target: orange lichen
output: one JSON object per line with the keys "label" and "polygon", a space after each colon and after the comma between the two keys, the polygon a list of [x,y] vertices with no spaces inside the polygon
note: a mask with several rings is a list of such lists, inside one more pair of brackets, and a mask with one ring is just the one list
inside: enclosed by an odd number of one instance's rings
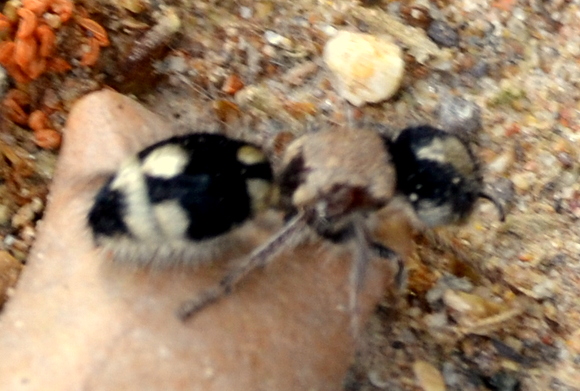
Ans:
{"label": "orange lichen", "polygon": [[[72,18],[74,11],[74,3],[70,0],[22,0],[22,7],[18,8],[13,19],[0,13],[0,31],[8,34],[5,41],[0,43],[0,63],[17,82],[26,83],[37,78],[46,72],[65,72],[73,68],[63,57],[53,57],[56,51],[56,36],[55,29],[59,28],[61,23],[66,22]],[[77,16],[76,23],[88,32],[88,51],[83,54],[80,63],[85,66],[91,66],[97,63],[100,53],[100,47],[106,46],[110,44],[107,34],[104,28],[93,20],[83,16]],[[55,16],[61,22],[54,24]]]}
{"label": "orange lichen", "polygon": [[96,22],[90,19],[82,17],[77,18],[77,23],[91,33],[95,39],[99,42],[100,46],[108,46],[110,43],[106,32],[104,28]]}
{"label": "orange lichen", "polygon": [[6,95],[2,102],[3,109],[4,113],[8,118],[14,122],[22,125],[26,125],[28,121],[28,116],[24,110],[23,107],[30,104],[30,97],[25,93],[19,90],[11,89]]}
{"label": "orange lichen", "polygon": [[26,8],[21,8],[17,10],[17,14],[20,18],[18,29],[16,33],[16,38],[24,39],[31,37],[34,32],[36,28],[38,23],[38,19],[36,15],[30,10]]}
{"label": "orange lichen", "polygon": [[35,34],[38,40],[40,45],[39,52],[40,56],[46,58],[50,56],[54,50],[56,45],[55,46],[56,40],[56,36],[53,31],[48,25],[42,24],[36,29]]}
{"label": "orange lichen", "polygon": [[90,19],[83,17],[76,18],[78,24],[89,32],[90,36],[88,42],[89,46],[87,51],[83,54],[80,63],[84,66],[92,66],[96,64],[100,55],[100,47],[104,47],[110,45],[110,42],[107,34],[104,28],[96,22]]}
{"label": "orange lichen", "polygon": [[67,22],[72,16],[74,9],[74,3],[70,0],[53,0],[49,2],[50,4],[50,9],[59,15],[61,22]]}
{"label": "orange lichen", "polygon": [[2,14],[0,14],[0,32],[8,32],[10,31],[12,26],[9,20]]}
{"label": "orange lichen", "polygon": [[47,69],[52,72],[59,73],[66,72],[72,69],[72,67],[64,58],[60,57],[52,57],[48,59],[47,60]]}
{"label": "orange lichen", "polygon": [[18,104],[22,106],[30,105],[31,101],[31,100],[28,94],[22,91],[14,89],[11,89],[6,95],[5,97],[14,101]]}
{"label": "orange lichen", "polygon": [[55,149],[59,147],[62,139],[60,133],[50,127],[50,122],[47,115],[42,110],[36,110],[31,113],[28,119],[28,125],[33,130],[35,138],[34,140],[35,144],[41,148],[48,149]]}
{"label": "orange lichen", "polygon": [[37,78],[42,74],[44,73],[47,67],[47,63],[46,58],[39,57],[35,57],[29,64],[26,70],[27,75],[32,79],[36,79]]}
{"label": "orange lichen", "polygon": [[[5,67],[8,72],[16,81],[24,83],[28,82],[32,79],[39,77],[46,70],[46,61],[39,56],[38,49],[39,43],[35,37],[38,26],[38,17],[33,10],[24,7],[18,9],[16,13],[18,17],[18,28],[15,34],[13,42],[5,41],[2,47],[2,53],[0,53],[0,63]],[[26,4],[31,5],[28,1]]]}
{"label": "orange lichen", "polygon": [[14,42],[5,41],[0,43],[0,65],[4,66],[7,71],[17,82],[25,83],[31,80],[24,74],[16,63],[15,64],[14,55],[16,46]]}
{"label": "orange lichen", "polygon": [[7,93],[5,98],[2,102],[3,113],[14,122],[23,125],[28,125],[33,132],[34,136],[34,141],[37,146],[44,149],[56,149],[61,145],[62,137],[60,133],[51,127],[50,121],[46,113],[41,110],[35,110],[29,116],[23,108],[30,105],[30,97],[22,91],[16,89],[12,89]]}
{"label": "orange lichen", "polygon": [[50,2],[49,0],[24,0],[22,1],[24,8],[31,10],[35,15],[40,16],[44,14],[47,10]]}
{"label": "orange lichen", "polygon": [[31,80],[19,67],[18,65],[12,62],[11,63],[4,66],[9,75],[17,82],[20,83],[29,83]]}
{"label": "orange lichen", "polygon": [[36,57],[37,53],[37,44],[36,40],[32,36],[27,38],[16,38],[15,43],[14,60],[19,67],[27,74],[27,69],[32,60]]}
{"label": "orange lichen", "polygon": [[31,129],[36,130],[40,129],[47,128],[49,124],[49,120],[47,115],[41,110],[34,110],[30,115],[28,119],[28,125]]}
{"label": "orange lichen", "polygon": [[14,42],[6,41],[2,42],[0,42],[0,63],[1,65],[5,65],[11,61],[13,57],[14,53],[15,46]]}
{"label": "orange lichen", "polygon": [[62,142],[62,137],[60,133],[53,129],[47,128],[45,129],[41,129],[34,132],[35,140],[35,144],[39,147],[45,149],[55,149],[59,148]]}
{"label": "orange lichen", "polygon": [[23,125],[27,123],[27,119],[26,114],[22,108],[14,102],[9,100],[4,100],[3,103],[4,109],[4,113],[9,119],[15,123]]}

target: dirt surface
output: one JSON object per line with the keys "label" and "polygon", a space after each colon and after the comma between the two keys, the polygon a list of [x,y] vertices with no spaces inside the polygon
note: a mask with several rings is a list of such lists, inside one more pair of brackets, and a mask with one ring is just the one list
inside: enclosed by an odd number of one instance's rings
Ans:
{"label": "dirt surface", "polygon": [[[385,297],[369,325],[344,385],[347,390],[439,390],[444,382],[447,390],[576,390],[580,381],[579,221],[580,211],[578,102],[580,1],[504,1],[331,2],[175,1],[148,2],[136,0],[115,2],[101,1],[76,2],[76,12],[102,24],[112,44],[101,49],[99,61],[90,67],[80,65],[88,34],[72,21],[58,29],[56,53],[71,63],[71,71],[44,75],[28,84],[15,85],[10,77],[0,78],[3,94],[15,87],[31,97],[25,112],[41,109],[48,114],[53,128],[61,132],[70,107],[79,97],[106,85],[133,96],[182,130],[222,131],[260,143],[275,159],[293,137],[307,131],[333,126],[370,127],[391,136],[405,126],[427,123],[460,132],[473,143],[485,169],[486,184],[508,208],[507,220],[501,223],[493,206],[483,201],[468,224],[417,235],[417,248],[408,263],[409,283],[403,295]],[[44,205],[56,154],[37,147],[27,126],[15,124],[4,115],[0,137],[0,198],[0,231],[9,280],[24,261],[34,237],[34,226]],[[399,93],[387,102],[354,109],[336,94],[331,77],[320,58],[325,41],[339,28],[392,36],[405,52],[406,73]]]}

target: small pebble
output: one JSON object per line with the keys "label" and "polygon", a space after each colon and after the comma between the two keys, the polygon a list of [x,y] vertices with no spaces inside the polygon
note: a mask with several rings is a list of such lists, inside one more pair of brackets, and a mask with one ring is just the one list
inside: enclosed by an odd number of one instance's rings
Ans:
{"label": "small pebble", "polygon": [[427,31],[427,35],[436,43],[441,46],[446,47],[454,47],[458,46],[459,42],[459,36],[456,30],[444,22],[439,20],[434,20],[430,25]]}
{"label": "small pebble", "polygon": [[31,223],[35,216],[37,214],[43,209],[44,205],[40,198],[35,198],[30,202],[21,207],[12,218],[12,227],[16,228],[20,228],[24,226],[29,223]]}
{"label": "small pebble", "polygon": [[400,86],[404,71],[404,63],[401,49],[386,37],[378,37],[367,34],[341,31],[327,42],[324,49],[324,61],[336,78],[338,94],[355,106],[360,106],[368,102],[373,103],[388,99],[396,93]]}
{"label": "small pebble", "polygon": [[480,60],[469,70],[469,74],[476,78],[482,78],[489,74],[490,68],[490,67],[488,63],[482,60]]}
{"label": "small pebble", "polygon": [[244,19],[249,19],[251,18],[253,14],[253,10],[250,7],[242,6],[240,8],[240,16]]}
{"label": "small pebble", "polygon": [[446,361],[448,362],[443,363],[442,373],[444,377],[445,383],[453,390],[461,390],[465,388],[464,384],[469,384],[467,379],[468,373],[458,365],[450,361]]}
{"label": "small pebble", "polygon": [[238,75],[234,74],[230,74],[226,79],[222,87],[222,91],[226,93],[226,94],[233,95],[244,87],[244,83],[243,82]]}
{"label": "small pebble", "polygon": [[295,86],[304,84],[305,80],[316,72],[318,68],[317,64],[311,61],[308,61],[301,64],[295,66],[283,75],[283,81],[291,85]]}
{"label": "small pebble", "polygon": [[177,73],[185,73],[189,68],[186,59],[182,56],[172,55],[167,57],[164,61],[164,65],[167,67],[167,71]]}
{"label": "small pebble", "polygon": [[524,172],[518,173],[512,175],[511,179],[517,190],[521,192],[525,192],[529,190],[532,185],[534,181],[534,173],[528,172]]}
{"label": "small pebble", "polygon": [[375,387],[379,388],[380,389],[385,389],[388,387],[389,383],[388,378],[385,378],[382,374],[377,371],[370,371],[368,374],[368,378],[370,383]]}
{"label": "small pebble", "polygon": [[501,177],[497,179],[497,180],[490,184],[490,189],[489,193],[493,195],[503,206],[514,203],[516,194],[514,185],[512,181],[508,178]]}
{"label": "small pebble", "polygon": [[481,111],[480,107],[475,103],[458,96],[454,96],[449,99],[444,99],[439,109],[439,120],[443,129],[461,136],[464,135],[471,139],[475,137],[477,132],[482,128]]}
{"label": "small pebble", "polygon": [[264,37],[267,42],[272,45],[278,47],[285,49],[291,49],[292,45],[292,41],[289,39],[275,32],[270,30],[266,30],[264,34]]}
{"label": "small pebble", "polygon": [[47,12],[42,16],[43,21],[48,25],[55,30],[59,29],[62,25],[62,22],[60,18],[57,14],[54,14]]}
{"label": "small pebble", "polygon": [[520,389],[520,383],[518,379],[513,376],[513,375],[503,371],[500,371],[490,377],[487,383],[491,390],[496,391],[515,391]]}
{"label": "small pebble", "polygon": [[542,300],[549,299],[554,297],[556,293],[557,287],[556,285],[557,283],[547,278],[546,279],[537,284],[533,286],[532,291],[534,298],[538,300]]}
{"label": "small pebble", "polygon": [[445,383],[442,375],[440,371],[435,367],[431,364],[422,360],[418,360],[413,363],[413,371],[417,380],[417,384],[422,390],[427,391],[445,391],[446,389]]}
{"label": "small pebble", "polygon": [[424,320],[425,324],[429,330],[440,330],[449,325],[447,313],[443,312],[436,312],[438,313],[429,314],[425,316],[423,320]]}
{"label": "small pebble", "polygon": [[4,226],[8,224],[10,221],[11,212],[8,206],[3,204],[0,204],[0,226]]}
{"label": "small pebble", "polygon": [[7,297],[7,291],[16,284],[19,275],[22,268],[22,264],[15,258],[6,251],[0,251],[0,305],[2,305]]}
{"label": "small pebble", "polygon": [[503,152],[497,156],[486,165],[486,170],[491,173],[500,174],[504,174],[508,172],[512,167],[516,160],[516,154],[514,148],[508,147]]}
{"label": "small pebble", "polygon": [[567,169],[572,168],[575,162],[575,159],[568,153],[564,151],[560,151],[556,156],[559,162],[562,166],[562,167]]}
{"label": "small pebble", "polygon": [[423,29],[425,29],[429,26],[432,21],[432,18],[429,12],[429,9],[423,6],[419,5],[410,5],[405,3],[401,5],[400,10],[400,15],[409,25]]}
{"label": "small pebble", "polygon": [[449,289],[445,291],[443,296],[444,302],[448,307],[454,311],[461,313],[473,312],[479,310],[478,306],[473,303],[477,300],[475,295],[464,296],[457,293]]}
{"label": "small pebble", "polygon": [[567,347],[570,349],[573,354],[580,355],[580,329],[576,329],[568,339],[566,342]]}
{"label": "small pebble", "polygon": [[3,97],[6,92],[8,88],[8,78],[6,70],[1,66],[0,67],[0,97]]}
{"label": "small pebble", "polygon": [[33,217],[34,217],[34,213],[30,207],[28,206],[31,204],[27,204],[19,209],[16,214],[12,217],[12,227],[16,228],[20,228],[31,221],[32,221]]}
{"label": "small pebble", "polygon": [[53,129],[48,128],[46,129],[40,129],[34,131],[34,143],[39,147],[45,149],[58,149],[62,142],[62,137],[60,133]]}
{"label": "small pebble", "polygon": [[337,30],[334,26],[326,24],[318,26],[318,28],[319,30],[329,37],[331,37],[337,34]]}
{"label": "small pebble", "polygon": [[144,11],[146,7],[145,3],[141,0],[121,0],[120,2],[119,0],[119,5],[133,13],[140,13]]}
{"label": "small pebble", "polygon": [[454,290],[458,290],[466,292],[469,292],[473,290],[473,284],[466,278],[461,278],[451,275],[447,275],[439,279],[433,288],[428,291],[425,297],[428,303],[432,306],[442,299],[445,292],[450,289]]}

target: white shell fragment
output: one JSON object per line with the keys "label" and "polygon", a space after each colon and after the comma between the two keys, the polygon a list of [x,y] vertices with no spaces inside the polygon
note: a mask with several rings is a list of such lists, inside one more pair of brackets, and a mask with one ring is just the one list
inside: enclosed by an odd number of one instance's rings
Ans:
{"label": "white shell fragment", "polygon": [[367,34],[345,31],[341,31],[326,43],[324,50],[324,61],[335,77],[339,94],[353,105],[360,106],[368,102],[373,103],[381,101],[393,96],[400,86],[404,71],[404,62],[402,56],[402,50],[387,37],[383,36],[379,37]]}

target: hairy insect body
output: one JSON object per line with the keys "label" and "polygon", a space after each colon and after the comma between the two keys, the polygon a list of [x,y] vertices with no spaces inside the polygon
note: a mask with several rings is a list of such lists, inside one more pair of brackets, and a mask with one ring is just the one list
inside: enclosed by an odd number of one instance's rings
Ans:
{"label": "hairy insect body", "polygon": [[471,213],[478,198],[491,198],[482,192],[482,180],[478,164],[468,145],[455,136],[429,126],[404,129],[395,140],[387,139],[367,129],[339,129],[309,133],[293,141],[286,150],[278,175],[274,176],[269,160],[255,145],[213,134],[194,134],[172,138],[149,147],[127,160],[96,196],[88,218],[96,243],[112,250],[115,258],[145,264],[175,265],[179,263],[194,264],[219,250],[261,211],[273,207],[281,208],[289,219],[284,227],[222,278],[219,284],[188,303],[179,311],[184,320],[226,294],[251,271],[272,261],[281,250],[299,244],[305,231],[313,231],[324,239],[349,244],[353,251],[350,304],[356,324],[357,301],[369,260],[374,257],[387,258],[401,269],[401,260],[396,253],[373,239],[371,220],[385,211],[393,211],[394,199],[406,199],[422,222],[428,227],[461,222]]}
{"label": "hairy insect body", "polygon": [[279,179],[281,196],[286,208],[292,211],[304,211],[310,218],[310,225],[322,236],[331,237],[341,233],[352,223],[353,211],[371,211],[381,208],[391,199],[395,191],[395,173],[389,153],[384,147],[380,136],[372,131],[342,129],[334,131],[324,131],[307,135],[297,140],[288,147],[283,163],[284,168]]}
{"label": "hairy insect body", "polygon": [[116,258],[125,257],[145,264],[160,257],[178,258],[180,263],[197,262],[182,258],[194,255],[196,246],[211,249],[217,243],[228,239],[226,235],[233,232],[256,214],[271,205],[273,192],[273,176],[270,164],[263,153],[254,145],[213,134],[193,134],[172,138],[146,148],[134,157],[126,160],[115,175],[108,181],[97,195],[88,216],[88,223],[92,230],[96,243],[112,250]]}

